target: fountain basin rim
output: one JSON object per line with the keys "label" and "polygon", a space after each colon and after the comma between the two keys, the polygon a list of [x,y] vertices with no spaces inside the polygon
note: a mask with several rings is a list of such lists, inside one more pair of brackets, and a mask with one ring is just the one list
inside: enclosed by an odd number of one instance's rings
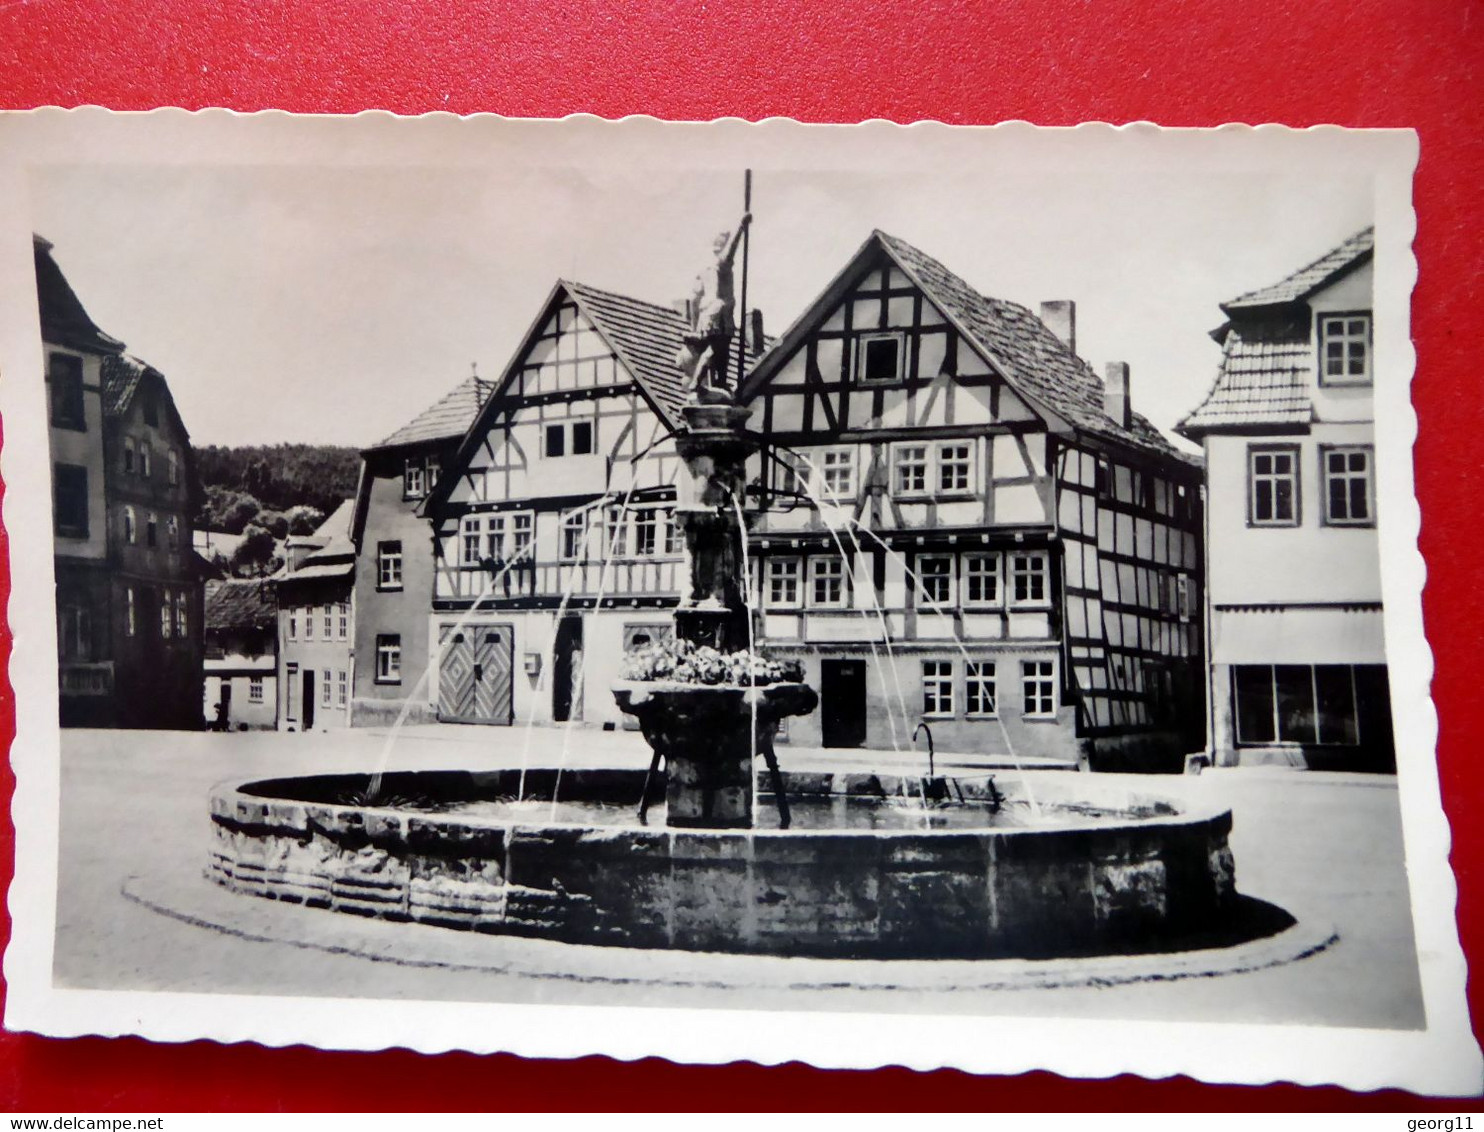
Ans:
{"label": "fountain basin rim", "polygon": [[[364,777],[359,771],[222,780],[210,789],[213,821],[218,815],[217,803],[235,809],[238,803],[310,807],[338,814],[357,813],[389,819],[411,819],[483,829],[538,832],[544,829],[611,831],[622,834],[719,840],[740,838],[772,840],[831,839],[854,837],[873,839],[972,837],[1019,838],[1094,832],[1103,834],[1216,821],[1230,822],[1231,807],[1215,804],[1187,804],[1159,794],[1128,792],[1120,800],[1126,805],[1160,805],[1170,807],[1170,812],[1110,819],[1073,820],[1027,826],[973,826],[950,828],[856,829],[809,828],[805,829],[668,827],[574,821],[536,815],[507,818],[483,814],[297,798],[254,790],[289,781],[352,780]],[[874,775],[884,784],[916,780],[921,776]],[[429,769],[387,772],[412,775],[471,772]],[[1006,791],[1014,801],[1019,793],[1017,783],[1011,781]],[[528,773],[556,772],[556,767],[528,768]],[[634,776],[637,790],[643,771],[623,771]],[[1075,791],[1066,792],[1085,802],[1096,802]],[[1047,771],[1048,778],[1065,779],[1065,774]],[[525,799],[539,805],[549,803],[548,798]],[[1043,799],[1054,804],[1059,799]]]}

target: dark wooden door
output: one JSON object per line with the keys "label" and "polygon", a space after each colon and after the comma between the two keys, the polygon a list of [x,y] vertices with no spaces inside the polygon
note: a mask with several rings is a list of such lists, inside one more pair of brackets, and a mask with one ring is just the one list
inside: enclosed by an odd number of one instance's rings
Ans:
{"label": "dark wooden door", "polygon": [[821,661],[820,709],[823,746],[828,747],[861,747],[866,741],[866,663],[864,659],[826,659]]}
{"label": "dark wooden door", "polygon": [[552,678],[553,701],[552,708],[554,721],[563,722],[573,717],[574,710],[580,713],[580,704],[577,699],[580,689],[583,647],[583,624],[580,616],[562,617],[557,627]]}
{"label": "dark wooden door", "polygon": [[315,698],[314,692],[315,674],[313,670],[304,670],[302,674],[302,727],[306,732],[314,726]]}

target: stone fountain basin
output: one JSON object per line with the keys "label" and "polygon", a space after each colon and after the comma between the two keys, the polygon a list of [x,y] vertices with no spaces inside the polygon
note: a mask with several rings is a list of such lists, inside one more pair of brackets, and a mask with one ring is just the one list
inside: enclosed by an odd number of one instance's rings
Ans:
{"label": "stone fountain basin", "polygon": [[[1068,774],[1031,775],[1043,818],[1036,822],[1013,775],[996,784],[1008,799],[1002,814],[990,815],[988,777],[960,781],[973,816],[948,828],[824,828],[693,830],[639,825],[633,815],[644,775],[639,771],[568,770],[560,776],[561,807],[548,805],[558,772],[546,768],[526,772],[524,800],[516,800],[521,771],[388,773],[377,805],[356,804],[369,783],[366,775],[320,775],[222,785],[212,792],[210,879],[236,891],[353,914],[577,943],[688,950],[864,958],[1035,957],[1173,950],[1221,936],[1238,905],[1228,841],[1230,811],[1186,807],[1115,782]],[[917,781],[880,774],[787,774],[793,808],[904,807],[901,794],[918,791]]]}

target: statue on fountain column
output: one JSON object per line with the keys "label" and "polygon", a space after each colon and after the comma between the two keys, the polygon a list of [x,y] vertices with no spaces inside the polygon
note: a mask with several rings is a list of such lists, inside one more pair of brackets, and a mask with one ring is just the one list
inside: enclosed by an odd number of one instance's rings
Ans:
{"label": "statue on fountain column", "polygon": [[739,245],[753,218],[745,212],[735,232],[721,232],[713,243],[714,262],[698,275],[688,306],[691,324],[683,336],[683,346],[676,357],[676,364],[683,373],[688,402],[695,404],[731,404],[736,394],[729,379],[732,339],[737,327],[733,264]]}

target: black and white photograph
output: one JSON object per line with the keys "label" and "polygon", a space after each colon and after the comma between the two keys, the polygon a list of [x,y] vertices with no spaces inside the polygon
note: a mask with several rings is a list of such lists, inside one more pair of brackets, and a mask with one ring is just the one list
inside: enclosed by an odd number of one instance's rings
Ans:
{"label": "black and white photograph", "polygon": [[1160,1076],[1476,1092],[1481,1062],[1467,1019],[1436,765],[1411,468],[1412,133],[1405,131],[993,127],[357,118],[85,111],[0,115],[0,395],[14,585],[18,855],[6,1025],[43,1032],[576,1055]]}

